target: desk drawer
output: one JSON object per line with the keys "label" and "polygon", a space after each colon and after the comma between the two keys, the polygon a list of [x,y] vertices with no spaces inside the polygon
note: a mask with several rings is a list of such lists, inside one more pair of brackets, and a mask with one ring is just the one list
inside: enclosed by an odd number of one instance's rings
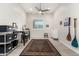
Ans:
{"label": "desk drawer", "polygon": [[5,32],[12,31],[12,26],[4,25],[0,25],[0,32]]}
{"label": "desk drawer", "polygon": [[4,35],[0,35],[0,43],[4,42]]}
{"label": "desk drawer", "polygon": [[8,53],[11,49],[12,51],[13,45],[12,47],[12,43],[8,44],[6,46],[6,53]]}
{"label": "desk drawer", "polygon": [[18,40],[15,40],[12,42],[13,48],[18,45]]}
{"label": "desk drawer", "polygon": [[12,40],[13,40],[12,35],[13,34],[6,34],[6,42],[8,42]]}
{"label": "desk drawer", "polygon": [[[13,48],[12,43],[4,45],[0,45],[0,54],[7,53]],[[5,49],[6,47],[6,51]],[[5,47],[5,48],[4,49],[4,47]]]}
{"label": "desk drawer", "polygon": [[4,45],[0,45],[0,54],[4,53]]}
{"label": "desk drawer", "polygon": [[17,34],[13,34],[13,39],[16,39],[17,38]]}

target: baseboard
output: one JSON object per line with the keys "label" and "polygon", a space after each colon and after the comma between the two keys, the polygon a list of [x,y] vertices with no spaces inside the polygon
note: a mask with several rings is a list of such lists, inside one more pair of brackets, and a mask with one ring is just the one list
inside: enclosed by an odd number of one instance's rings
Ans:
{"label": "baseboard", "polygon": [[69,46],[65,43],[59,40],[60,42],[70,49],[79,54],[79,51],[78,50],[74,50],[77,49],[79,48],[74,48],[71,46]]}
{"label": "baseboard", "polygon": [[51,39],[58,40],[58,38],[55,38],[51,37]]}

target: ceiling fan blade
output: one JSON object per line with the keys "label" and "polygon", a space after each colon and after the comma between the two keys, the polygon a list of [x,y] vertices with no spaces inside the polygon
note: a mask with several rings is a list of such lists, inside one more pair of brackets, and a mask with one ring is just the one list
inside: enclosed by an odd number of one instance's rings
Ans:
{"label": "ceiling fan blade", "polygon": [[38,11],[43,12],[49,11],[49,9],[42,9],[41,2],[39,5],[39,9],[38,7],[35,7]]}
{"label": "ceiling fan blade", "polygon": [[40,11],[42,10],[37,7],[34,7],[39,11]]}
{"label": "ceiling fan blade", "polygon": [[43,12],[50,11],[47,9],[43,10],[40,10]]}
{"label": "ceiling fan blade", "polygon": [[38,7],[34,7],[38,10],[39,12],[39,8]]}

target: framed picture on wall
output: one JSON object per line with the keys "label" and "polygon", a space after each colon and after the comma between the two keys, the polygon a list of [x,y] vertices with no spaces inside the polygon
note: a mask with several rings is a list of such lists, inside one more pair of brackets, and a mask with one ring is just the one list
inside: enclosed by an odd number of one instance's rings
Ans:
{"label": "framed picture on wall", "polygon": [[60,25],[62,25],[62,21],[60,21]]}
{"label": "framed picture on wall", "polygon": [[64,24],[64,26],[69,26],[69,18],[71,17],[66,17]]}
{"label": "framed picture on wall", "polygon": [[49,24],[46,24],[46,28],[49,28]]}

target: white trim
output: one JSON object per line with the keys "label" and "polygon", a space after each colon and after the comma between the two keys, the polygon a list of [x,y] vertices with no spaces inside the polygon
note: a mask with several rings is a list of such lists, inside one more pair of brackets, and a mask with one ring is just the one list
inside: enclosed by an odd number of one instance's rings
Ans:
{"label": "white trim", "polygon": [[71,48],[73,47],[68,45],[67,44],[60,40],[59,39],[60,42],[70,49],[79,54],[79,51],[75,49],[77,49],[78,48],[73,49],[75,48]]}

